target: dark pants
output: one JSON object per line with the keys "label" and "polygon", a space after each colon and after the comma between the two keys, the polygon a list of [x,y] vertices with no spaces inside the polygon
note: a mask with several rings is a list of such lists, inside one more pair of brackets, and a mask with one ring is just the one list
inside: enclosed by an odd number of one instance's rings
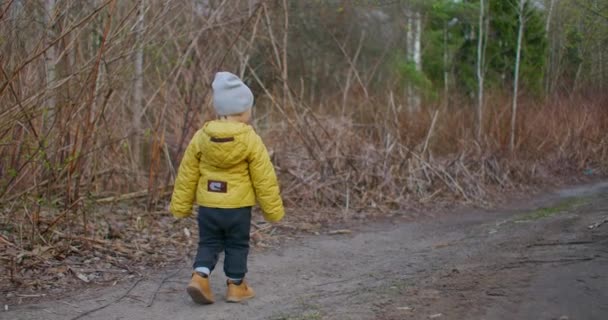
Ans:
{"label": "dark pants", "polygon": [[199,207],[198,214],[199,238],[199,244],[197,253],[194,264],[194,268],[201,267],[206,267],[213,271],[218,260],[219,254],[223,251],[225,252],[224,265],[224,271],[227,277],[236,279],[243,278],[247,272],[247,259],[249,251],[250,230],[251,218],[251,207],[231,209],[210,208],[206,207]]}

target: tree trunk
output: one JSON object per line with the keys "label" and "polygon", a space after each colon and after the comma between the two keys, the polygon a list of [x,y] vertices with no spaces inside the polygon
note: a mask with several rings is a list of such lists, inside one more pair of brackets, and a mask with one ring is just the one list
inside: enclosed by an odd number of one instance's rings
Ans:
{"label": "tree trunk", "polygon": [[518,87],[521,52],[522,40],[524,31],[525,23],[525,8],[526,0],[520,0],[519,7],[519,25],[517,45],[516,53],[515,68],[514,76],[513,93],[512,107],[511,124],[510,147],[510,151],[513,152],[515,145],[516,118],[517,109]]}
{"label": "tree trunk", "polygon": [[548,34],[551,22],[555,1],[556,0],[550,0],[550,2],[547,15],[545,29],[546,33]]}
{"label": "tree trunk", "polygon": [[448,69],[449,62],[449,58],[448,35],[448,23],[446,22],[444,26],[443,43],[444,54],[443,55],[443,66],[444,72],[443,76],[444,84],[444,107],[447,108],[449,103],[449,67]]}
{"label": "tree trunk", "polygon": [[144,30],[145,0],[140,0],[136,25],[136,47],[134,63],[135,71],[134,87],[132,113],[133,118],[132,121],[134,133],[133,138],[133,157],[140,164],[143,162],[141,142],[141,123],[143,115],[143,111],[144,107],[143,102],[143,77],[144,41],[143,36]]}
{"label": "tree trunk", "polygon": [[599,85],[598,87],[600,91],[604,88],[604,77],[603,58],[603,51],[601,45],[598,45],[598,51],[597,49],[598,55],[599,77]]}
{"label": "tree trunk", "polygon": [[[46,101],[46,111],[43,117],[43,129],[44,131],[48,130],[50,125],[54,122],[56,103],[56,98],[55,93],[52,87],[57,77],[56,72],[57,56],[55,46],[50,46],[45,55],[46,84],[46,88],[48,97]],[[54,32],[55,16],[55,0],[45,0],[45,9],[44,16],[46,31],[47,42],[53,41],[55,36]]]}
{"label": "tree trunk", "polygon": [[[406,14],[408,15],[407,20],[406,46],[406,63],[409,64],[413,61],[414,41],[414,25],[412,16],[410,10],[406,8]],[[414,94],[413,85],[408,80],[406,93],[408,104],[407,106],[409,111],[412,111],[413,107],[413,102],[412,97]]]}
{"label": "tree trunk", "polygon": [[288,83],[288,61],[287,57],[288,43],[289,21],[289,13],[287,0],[283,0],[284,22],[283,45],[282,52],[282,70],[283,92],[283,98],[284,106],[286,106],[288,102],[294,107],[295,107],[292,99]]}
{"label": "tree trunk", "polygon": [[[551,79],[553,76],[553,69],[554,51],[551,44],[549,44],[549,61],[546,68],[545,81],[545,95],[549,95],[551,92]],[[551,18],[552,20],[554,10],[555,0],[548,0],[550,1],[546,20],[545,29],[546,34],[548,39],[550,38]]]}
{"label": "tree trunk", "polygon": [[258,4],[258,0],[248,0],[248,10],[249,16],[251,16],[255,10],[255,8]]}
{"label": "tree trunk", "polygon": [[[421,16],[419,12],[412,13],[411,10],[408,14],[408,26],[406,43],[407,49],[407,63],[414,63],[414,69],[416,73],[420,73],[422,69],[421,50],[421,41],[422,25]],[[410,112],[415,112],[419,111],[421,102],[420,94],[411,80],[407,87],[408,108]]]}
{"label": "tree trunk", "polygon": [[[413,61],[415,65],[415,69],[418,75],[420,75],[422,71],[421,46],[422,22],[421,16],[419,12],[414,13],[414,22],[415,26],[414,35],[414,44]],[[421,101],[420,92],[416,87],[414,91],[413,102],[413,107],[416,112],[420,110]]]}
{"label": "tree trunk", "polygon": [[483,129],[482,127],[483,113],[484,81],[483,67],[484,61],[484,24],[485,4],[485,0],[480,0],[479,23],[478,35],[477,58],[477,72],[478,86],[476,118],[476,138],[479,142]]}

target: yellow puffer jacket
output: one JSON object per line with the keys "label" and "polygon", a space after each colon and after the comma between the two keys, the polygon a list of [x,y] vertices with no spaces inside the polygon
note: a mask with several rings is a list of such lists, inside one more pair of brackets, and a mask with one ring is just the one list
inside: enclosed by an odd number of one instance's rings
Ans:
{"label": "yellow puffer jacket", "polygon": [[206,123],[203,128],[197,131],[186,150],[178,171],[171,202],[170,210],[176,218],[189,217],[192,213],[192,206],[195,200],[198,205],[215,208],[236,208],[254,206],[257,199],[267,221],[275,222],[281,220],[284,215],[284,209],[275,172],[267,151],[261,139],[250,126],[242,123],[218,120]]}

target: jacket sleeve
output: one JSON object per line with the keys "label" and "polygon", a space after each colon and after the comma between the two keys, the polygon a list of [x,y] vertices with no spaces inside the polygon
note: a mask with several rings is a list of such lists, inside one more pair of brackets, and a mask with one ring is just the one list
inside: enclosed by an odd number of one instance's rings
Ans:
{"label": "jacket sleeve", "polygon": [[253,133],[252,138],[251,151],[249,157],[249,169],[257,200],[264,214],[266,220],[272,222],[277,222],[281,220],[285,214],[282,200],[280,196],[279,186],[275,172],[266,148],[261,139],[257,134]]}
{"label": "jacket sleeve", "polygon": [[175,183],[170,206],[170,210],[175,218],[184,218],[192,215],[192,210],[195,199],[198,183],[200,176],[199,161],[200,157],[199,142],[200,133],[198,131],[189,144],[185,152],[178,170],[178,174]]}

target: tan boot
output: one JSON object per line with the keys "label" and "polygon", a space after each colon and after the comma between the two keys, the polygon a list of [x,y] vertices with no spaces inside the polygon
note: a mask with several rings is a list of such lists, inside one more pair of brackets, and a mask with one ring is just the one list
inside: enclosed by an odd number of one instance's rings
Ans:
{"label": "tan boot", "polygon": [[208,277],[204,277],[195,272],[194,272],[191,280],[187,288],[187,291],[193,301],[199,304],[210,304],[214,303],[214,299],[213,294],[211,290]]}
{"label": "tan boot", "polygon": [[235,284],[231,280],[227,280],[227,291],[226,298],[227,302],[232,302],[237,303],[254,297],[255,293],[253,289],[247,284],[244,279],[240,285]]}

